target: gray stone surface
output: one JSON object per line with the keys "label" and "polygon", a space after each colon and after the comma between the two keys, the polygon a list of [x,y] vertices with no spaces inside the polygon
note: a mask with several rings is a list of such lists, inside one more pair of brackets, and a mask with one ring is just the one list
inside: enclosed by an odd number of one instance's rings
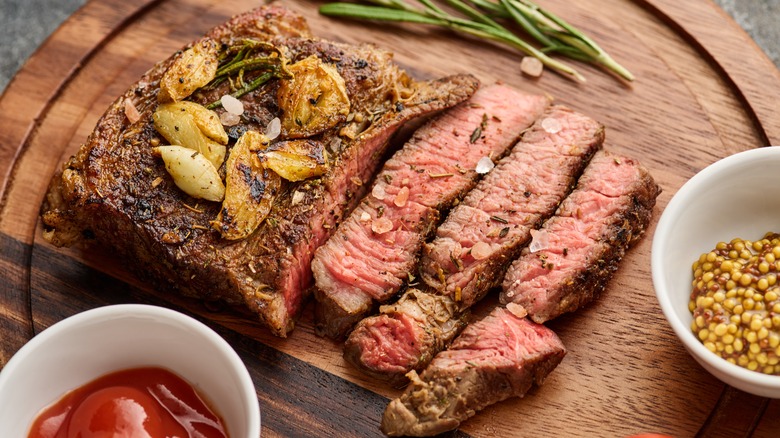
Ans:
{"label": "gray stone surface", "polygon": [[[11,78],[22,66],[24,62],[47,37],[71,14],[87,1],[85,0],[0,0],[0,65],[0,92],[4,90]],[[714,0],[741,25],[776,64],[780,67],[780,0]],[[711,1],[709,0],[679,0],[683,1]]]}
{"label": "gray stone surface", "polygon": [[85,3],[85,0],[0,0],[0,65],[0,91],[4,90],[13,75],[20,69],[24,62],[47,37],[69,16]]}
{"label": "gray stone surface", "polygon": [[715,0],[721,7],[738,22],[758,44],[776,65],[780,66],[780,1],[776,0]]}

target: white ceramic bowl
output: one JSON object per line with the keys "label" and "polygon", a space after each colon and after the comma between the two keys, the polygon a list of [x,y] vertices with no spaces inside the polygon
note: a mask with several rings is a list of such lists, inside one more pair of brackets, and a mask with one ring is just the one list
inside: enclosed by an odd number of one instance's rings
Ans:
{"label": "white ceramic bowl", "polygon": [[250,375],[238,355],[222,337],[200,322],[179,312],[157,306],[128,304],[102,307],[80,313],[56,323],[33,338],[12,357],[0,373],[0,427],[2,436],[15,437],[26,437],[32,421],[42,408],[56,401],[65,393],[112,371],[144,366],[158,366],[172,371],[185,379],[201,393],[224,420],[232,438],[257,438],[260,434],[260,414],[258,401]]}
{"label": "white ceramic bowl", "polygon": [[653,238],[651,262],[653,283],[658,300],[666,318],[691,355],[708,371],[725,383],[752,394],[780,399],[780,376],[768,376],[730,363],[706,349],[690,329],[692,318],[688,305],[693,279],[692,264],[703,253],[711,251],[719,241],[728,241],[737,237],[758,241],[767,231],[780,232],[780,146],[755,149],[735,154],[708,166],[684,184],[671,200],[661,216]]}

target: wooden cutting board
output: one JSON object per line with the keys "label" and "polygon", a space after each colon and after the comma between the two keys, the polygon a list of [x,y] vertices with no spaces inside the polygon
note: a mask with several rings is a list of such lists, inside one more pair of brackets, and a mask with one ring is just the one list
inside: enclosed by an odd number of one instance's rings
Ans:
{"label": "wooden cutting board", "polygon": [[[638,77],[634,84],[625,84],[591,67],[577,65],[588,78],[587,84],[577,84],[548,71],[536,81],[519,74],[520,57],[505,49],[430,28],[357,23],[318,16],[314,0],[292,0],[285,3],[306,16],[316,36],[347,42],[371,42],[394,51],[397,61],[420,78],[470,71],[487,83],[500,80],[530,92],[546,93],[607,125],[607,149],[641,159],[664,189],[647,235],[627,256],[601,299],[581,312],[549,323],[568,347],[568,355],[543,386],[521,399],[510,400],[480,412],[451,436],[565,436],[570,437],[621,436],[653,430],[677,436],[774,437],[780,428],[780,404],[729,388],[708,374],[689,357],[661,315],[650,280],[650,248],[655,224],[672,195],[685,181],[708,164],[738,151],[780,142],[780,118],[772,113],[780,99],[780,73],[743,31],[710,1],[642,0],[540,0],[545,6],[586,31]],[[314,336],[309,307],[289,339],[275,338],[246,315],[149,289],[123,268],[124,261],[94,250],[56,249],[41,239],[38,211],[52,172],[83,143],[107,105],[153,64],[232,15],[256,7],[258,1],[156,0],[93,0],[76,13],[38,49],[0,98],[0,366],[33,335],[61,319],[83,310],[112,303],[141,302],[171,307],[201,318],[231,342],[250,369],[260,401],[264,436],[379,436],[379,420],[389,398],[401,392],[362,375],[343,362],[340,344]]]}

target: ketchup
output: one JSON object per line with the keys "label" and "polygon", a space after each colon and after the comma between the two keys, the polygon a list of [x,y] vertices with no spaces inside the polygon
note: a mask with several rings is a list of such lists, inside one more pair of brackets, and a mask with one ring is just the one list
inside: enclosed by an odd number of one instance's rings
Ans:
{"label": "ketchup", "polygon": [[86,438],[100,436],[138,438],[183,437],[228,438],[224,422],[203,400],[190,384],[170,371],[156,367],[129,369],[108,374],[69,392],[58,401],[44,409],[33,422],[27,438]]}

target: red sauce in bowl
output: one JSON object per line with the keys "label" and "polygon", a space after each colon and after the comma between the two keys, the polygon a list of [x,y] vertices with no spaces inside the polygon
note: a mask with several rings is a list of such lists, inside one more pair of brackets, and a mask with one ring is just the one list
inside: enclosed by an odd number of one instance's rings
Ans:
{"label": "red sauce in bowl", "polygon": [[174,436],[185,437],[228,438],[224,422],[205,402],[190,384],[170,371],[156,367],[147,367],[124,370],[106,375],[69,392],[58,401],[44,409],[33,422],[27,438],[84,438],[94,436],[133,437],[153,438]]}

